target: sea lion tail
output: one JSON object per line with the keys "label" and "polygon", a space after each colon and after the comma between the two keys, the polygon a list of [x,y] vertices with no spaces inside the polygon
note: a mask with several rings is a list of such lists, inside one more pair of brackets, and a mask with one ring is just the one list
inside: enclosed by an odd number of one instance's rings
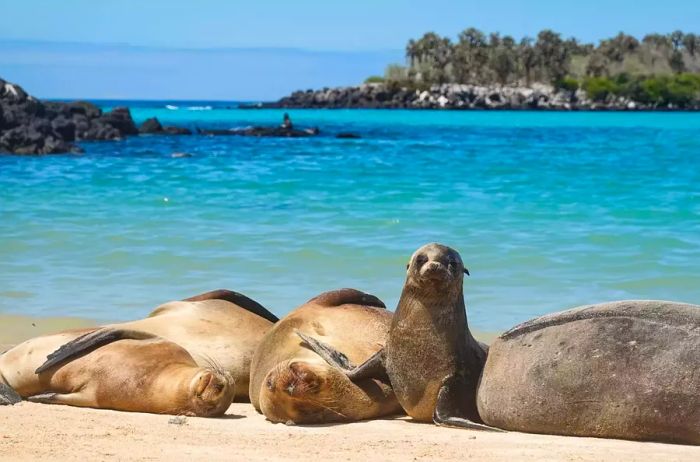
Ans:
{"label": "sea lion tail", "polygon": [[123,339],[131,339],[142,340],[156,337],[155,335],[144,332],[132,330],[107,328],[103,328],[83,335],[61,346],[55,351],[47,356],[47,361],[38,368],[34,373],[39,374],[57,365],[77,357],[101,346]]}

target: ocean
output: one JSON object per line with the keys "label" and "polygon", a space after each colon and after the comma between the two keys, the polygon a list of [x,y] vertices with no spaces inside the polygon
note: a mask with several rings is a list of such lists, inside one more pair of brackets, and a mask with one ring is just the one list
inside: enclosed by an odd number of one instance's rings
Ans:
{"label": "ocean", "polygon": [[[584,304],[620,299],[668,299],[700,304],[700,113],[464,112],[384,110],[290,110],[296,127],[319,126],[322,137],[300,139],[186,136],[141,136],[118,142],[82,142],[85,154],[36,157],[0,156],[0,312],[44,316],[77,316],[100,320],[122,320],[143,316],[160,303],[222,287],[245,293],[281,316],[322,291],[352,286],[379,296],[393,310],[404,282],[406,264],[414,249],[433,240],[457,248],[471,273],[463,288],[471,327],[483,331],[501,331],[532,317]],[[280,124],[284,110],[231,110],[236,104],[201,102],[102,102],[102,106],[129,105],[137,122],[156,115],[164,124],[214,128]],[[334,139],[337,132],[358,132],[362,140]]]}

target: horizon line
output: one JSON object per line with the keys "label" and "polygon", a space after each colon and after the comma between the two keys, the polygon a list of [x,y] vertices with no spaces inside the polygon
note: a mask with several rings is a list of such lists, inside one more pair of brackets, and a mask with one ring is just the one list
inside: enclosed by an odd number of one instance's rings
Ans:
{"label": "horizon line", "polygon": [[326,49],[299,47],[269,46],[232,46],[190,47],[159,45],[151,45],[137,44],[126,42],[96,42],[61,40],[34,39],[0,36],[0,45],[6,44],[27,45],[43,45],[47,44],[54,45],[96,47],[130,48],[135,50],[148,51],[200,52],[244,51],[265,52],[278,51],[301,53],[329,53],[356,54],[379,53],[388,53],[405,52],[405,48],[352,49]]}

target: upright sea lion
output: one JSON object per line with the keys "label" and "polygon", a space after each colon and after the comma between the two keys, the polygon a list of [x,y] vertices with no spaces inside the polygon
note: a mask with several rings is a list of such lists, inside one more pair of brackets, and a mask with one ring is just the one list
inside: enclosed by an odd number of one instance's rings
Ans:
{"label": "upright sea lion", "polygon": [[487,348],[474,339],[468,328],[463,292],[463,274],[468,274],[458,252],[444,245],[433,243],[419,248],[413,255],[407,267],[407,278],[388,335],[386,346],[358,367],[350,368],[338,350],[304,333],[299,333],[307,344],[328,361],[346,371],[347,377],[354,381],[388,376],[399,403],[409,416],[419,421],[432,421],[439,425],[495,430],[483,424],[477,411],[476,400],[477,386],[487,355]]}
{"label": "upright sea lion", "polygon": [[316,335],[348,355],[343,357],[346,363],[364,361],[384,345],[392,316],[377,297],[352,289],[342,289],[321,294],[291,312],[271,329],[261,342],[254,356],[251,367],[250,398],[255,408],[273,422],[292,422],[300,424],[362,420],[401,412],[390,386],[379,380],[365,379],[352,382],[338,369],[329,365],[313,351],[304,346],[297,333]]}
{"label": "upright sea lion", "polygon": [[227,290],[215,290],[180,301],[172,301],[159,306],[145,319],[104,326],[105,329],[116,329],[137,330],[153,334],[176,343],[187,350],[199,365],[205,367],[214,364],[229,373],[236,383],[236,400],[248,400],[248,392],[251,360],[257,346],[267,332],[278,318],[261,305],[242,294]]}
{"label": "upright sea lion", "polygon": [[[235,391],[233,382],[225,371],[199,367],[187,351],[174,343],[147,333],[120,329],[101,329],[76,331],[40,337],[24,342],[0,356],[0,402],[12,404],[20,396],[31,401],[127,411],[205,416],[220,416],[228,409]],[[70,341],[72,346],[64,347]]]}
{"label": "upright sea lion", "polygon": [[486,423],[506,429],[527,432],[700,444],[700,306],[661,301],[621,301],[587,306],[545,316],[521,324],[501,335],[491,346],[478,393],[478,413]]}

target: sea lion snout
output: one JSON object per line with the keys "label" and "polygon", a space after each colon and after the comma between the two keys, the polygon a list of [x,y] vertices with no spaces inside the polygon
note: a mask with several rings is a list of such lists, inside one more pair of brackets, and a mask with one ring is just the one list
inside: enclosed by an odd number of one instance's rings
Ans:
{"label": "sea lion snout", "polygon": [[309,364],[301,361],[294,361],[286,365],[281,365],[271,371],[266,378],[264,382],[268,392],[273,393],[281,392],[291,397],[306,395],[310,393],[316,393],[320,390],[323,380],[311,367]]}
{"label": "sea lion snout", "polygon": [[203,416],[223,415],[233,400],[235,392],[235,385],[233,380],[229,375],[210,370],[204,370],[196,375],[192,382],[192,389],[194,404],[196,410],[195,414]]}
{"label": "sea lion snout", "polygon": [[429,261],[421,267],[420,272],[421,277],[434,280],[441,280],[445,278],[451,278],[452,276],[451,272],[449,267],[438,261]]}

